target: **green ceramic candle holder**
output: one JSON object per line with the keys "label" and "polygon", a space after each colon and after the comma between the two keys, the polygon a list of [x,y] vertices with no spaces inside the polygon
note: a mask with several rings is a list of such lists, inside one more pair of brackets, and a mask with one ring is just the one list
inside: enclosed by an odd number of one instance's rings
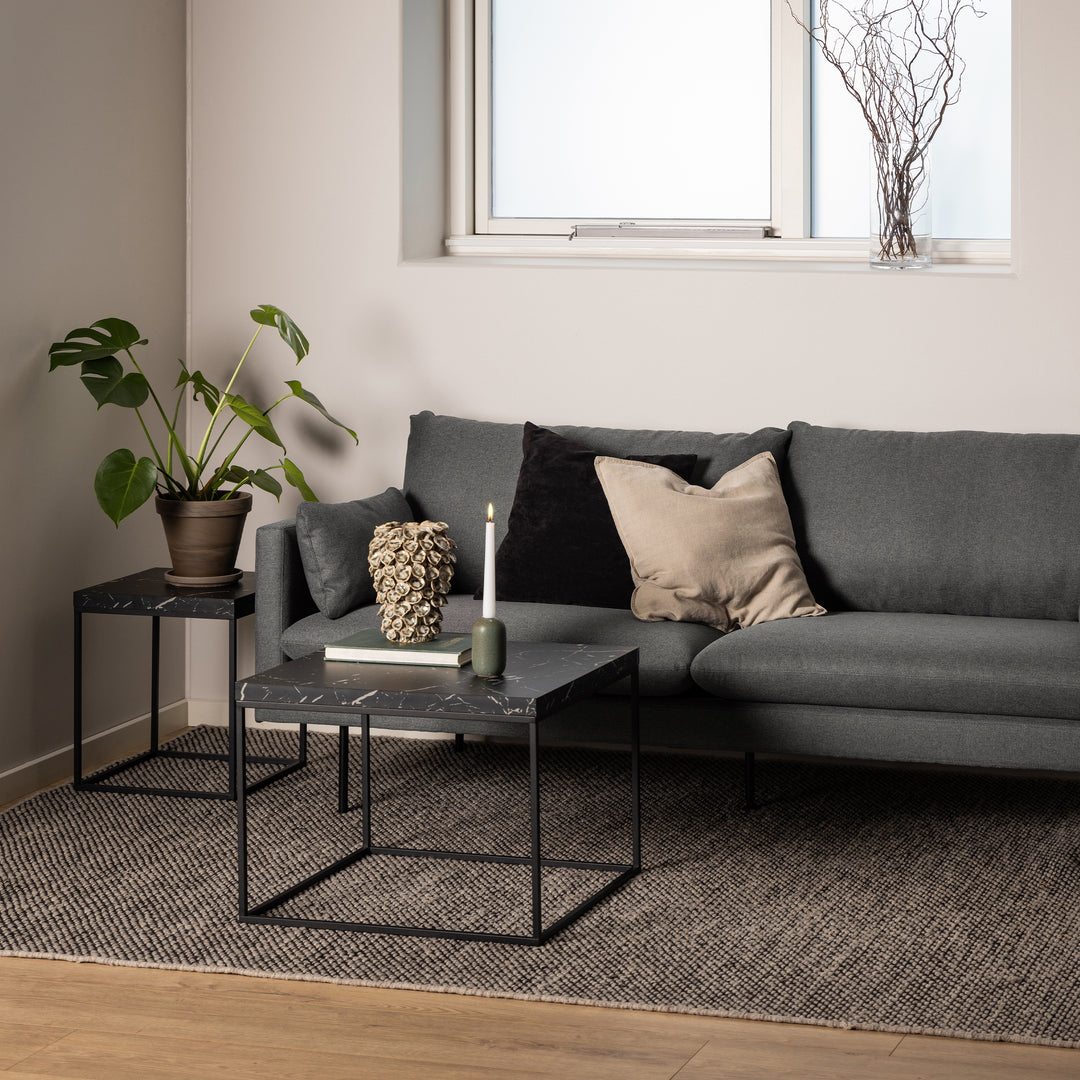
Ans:
{"label": "green ceramic candle holder", "polygon": [[497,618],[480,618],[472,626],[472,646],[471,663],[474,673],[483,677],[493,677],[503,674],[506,662],[506,626]]}

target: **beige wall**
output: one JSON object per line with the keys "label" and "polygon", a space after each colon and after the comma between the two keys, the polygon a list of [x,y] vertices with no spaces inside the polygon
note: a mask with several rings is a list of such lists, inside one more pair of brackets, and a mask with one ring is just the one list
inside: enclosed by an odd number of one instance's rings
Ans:
{"label": "beige wall", "polygon": [[[424,409],[492,419],[738,430],[801,419],[824,424],[897,428],[1080,431],[1080,371],[1073,320],[1079,273],[1068,230],[1080,167],[1080,132],[1074,113],[1080,81],[1072,50],[1080,37],[1080,6],[1068,0],[1015,0],[1020,27],[1015,67],[1018,80],[1016,274],[898,275],[853,271],[496,265],[401,260],[403,185],[418,202],[411,212],[430,223],[442,165],[435,139],[427,162],[415,127],[409,129],[410,177],[402,179],[401,5],[391,0],[193,0],[193,150],[192,345],[195,363],[211,367],[243,341],[246,308],[273,301],[291,312],[313,341],[303,380],[363,433],[359,452],[340,440],[292,447],[325,499],[356,497],[400,481],[409,412]],[[224,697],[220,642],[194,633],[190,690],[194,698]],[[250,525],[290,513],[293,501],[262,499]],[[422,124],[424,88],[409,78],[409,117]],[[288,378],[284,356],[265,352],[275,371]],[[420,26],[428,0],[408,0]],[[249,528],[242,559],[253,563],[253,528]]]}
{"label": "beige wall", "polygon": [[[133,416],[114,409],[98,414],[75,369],[48,374],[47,345],[74,327],[111,315],[129,318],[152,340],[156,369],[169,372],[183,351],[185,323],[185,0],[0,0],[0,324],[4,329],[4,376],[0,400],[0,446],[7,510],[1,536],[4,602],[0,614],[0,802],[64,769],[71,738],[72,590],[162,562],[167,556],[154,513],[143,511],[116,530],[96,505],[91,483],[100,458],[120,446],[139,447]],[[149,621],[98,616],[86,619],[87,723],[93,733],[146,712],[149,700]],[[164,641],[180,651],[163,672],[165,700],[183,697],[183,632],[172,626]],[[38,770],[19,767],[52,755]]]}

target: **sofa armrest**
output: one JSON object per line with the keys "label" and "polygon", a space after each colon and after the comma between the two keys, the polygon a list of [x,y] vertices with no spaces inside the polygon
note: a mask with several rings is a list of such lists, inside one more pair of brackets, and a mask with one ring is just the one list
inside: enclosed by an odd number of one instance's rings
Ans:
{"label": "sofa armrest", "polygon": [[315,612],[317,608],[308,588],[297,541],[295,519],[288,519],[260,526],[256,531],[256,604],[255,623],[256,671],[264,671],[283,662],[285,657],[281,647],[281,633],[298,620]]}

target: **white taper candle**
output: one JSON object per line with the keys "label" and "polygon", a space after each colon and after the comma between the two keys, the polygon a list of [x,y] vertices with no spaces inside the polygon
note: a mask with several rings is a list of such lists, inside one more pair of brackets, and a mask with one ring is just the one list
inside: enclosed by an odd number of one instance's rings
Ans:
{"label": "white taper candle", "polygon": [[493,506],[489,503],[487,516],[485,542],[485,556],[482,605],[482,617],[487,618],[495,618],[496,593],[495,572],[494,513]]}

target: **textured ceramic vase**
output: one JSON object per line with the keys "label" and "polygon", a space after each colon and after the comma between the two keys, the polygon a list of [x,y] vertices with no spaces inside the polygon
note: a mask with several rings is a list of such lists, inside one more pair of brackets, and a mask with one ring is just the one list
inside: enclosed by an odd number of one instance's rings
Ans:
{"label": "textured ceramic vase", "polygon": [[224,584],[239,579],[242,573],[235,565],[246,517],[252,506],[252,495],[246,492],[234,495],[230,498],[207,501],[190,501],[156,497],[156,509],[161,518],[172,563],[171,570],[164,575],[171,584],[193,587],[201,587]]}
{"label": "textured ceramic vase", "polygon": [[369,548],[369,565],[382,618],[381,629],[388,640],[403,643],[422,643],[433,639],[441,632],[442,612],[454,573],[456,543],[447,535],[448,526],[443,522],[389,522],[376,527]]}

